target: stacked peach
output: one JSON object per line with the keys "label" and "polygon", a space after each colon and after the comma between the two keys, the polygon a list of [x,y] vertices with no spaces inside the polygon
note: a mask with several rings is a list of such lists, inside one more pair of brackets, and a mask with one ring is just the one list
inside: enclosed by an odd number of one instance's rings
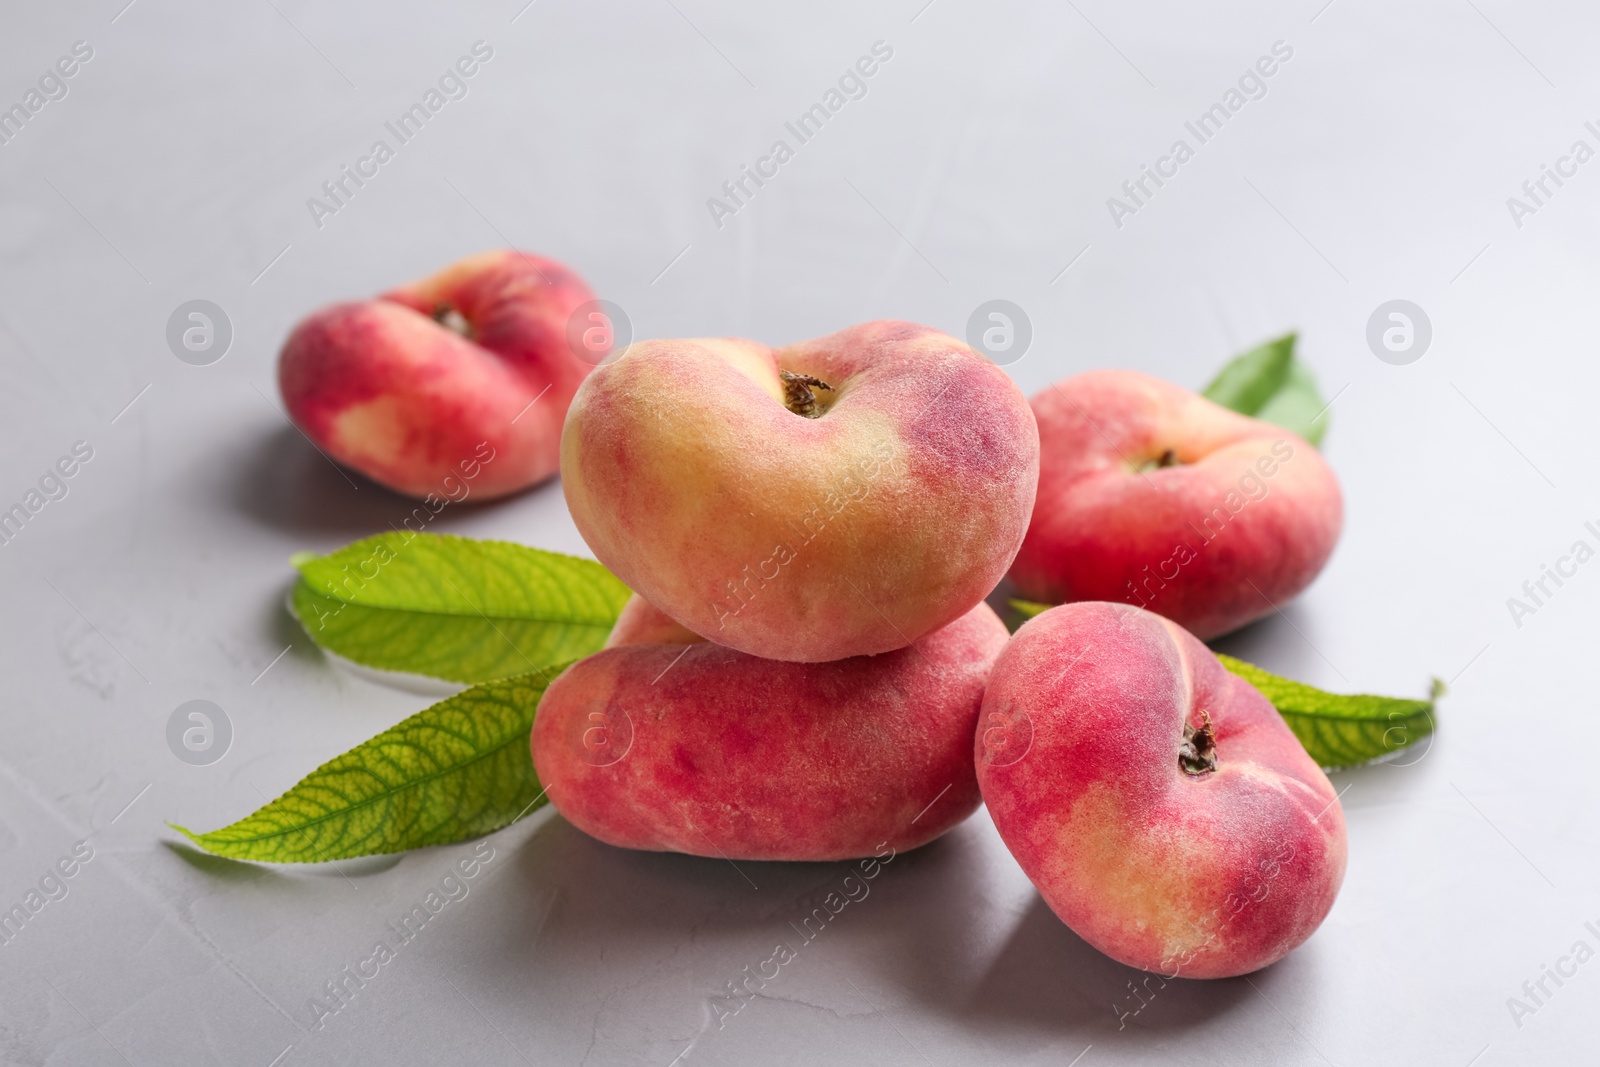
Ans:
{"label": "stacked peach", "polygon": [[[686,634],[666,634],[671,621],[621,627],[610,648],[575,664],[553,682],[541,702],[532,739],[535,768],[554,805],[571,823],[610,845],[740,859],[836,860],[866,856],[885,845],[899,852],[924,844],[966,819],[980,803],[970,747],[990,670],[1007,641],[1007,630],[990,608],[980,602],[956,620],[899,650],[823,663],[797,663],[760,658]],[[636,597],[634,615],[655,613]]]}
{"label": "stacked peach", "polygon": [[1008,637],[984,598],[1004,574],[1022,541],[1032,506],[1039,458],[1033,416],[1010,378],[965,345],[935,330],[900,322],[874,322],[781,350],[743,339],[661,340],[635,344],[584,382],[569,412],[562,443],[562,482],[574,519],[597,558],[636,591],[606,650],[575,665],[553,683],[541,703],[533,740],[535,766],[555,806],[581,829],[614,844],[740,859],[839,859],[925,844],[970,815],[979,802],[970,746],[988,673]]}
{"label": "stacked peach", "polygon": [[574,520],[596,557],[649,602],[696,634],[769,660],[820,662],[897,650],[963,615],[994,588],[1019,550],[1033,507],[1040,458],[1034,418],[1021,394],[1005,373],[949,335],[907,322],[872,322],[781,350],[738,338],[644,341],[596,371],[575,397],[562,440],[562,484]]}

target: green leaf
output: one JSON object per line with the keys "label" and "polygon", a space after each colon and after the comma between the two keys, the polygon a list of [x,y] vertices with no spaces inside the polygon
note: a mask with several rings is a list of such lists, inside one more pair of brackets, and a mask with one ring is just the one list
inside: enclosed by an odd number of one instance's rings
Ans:
{"label": "green leaf", "polygon": [[[448,843],[482,835],[511,823],[546,799],[531,762],[530,731],[538,703],[548,683],[545,677],[535,674],[480,684],[428,708],[316,769],[282,796],[231,825],[202,834],[169,823],[202,849],[226,857],[276,863],[322,862]],[[566,665],[543,671],[552,680]]]}
{"label": "green leaf", "polygon": [[312,639],[327,650],[370,667],[414,673],[467,684],[524,674],[544,664],[578,658],[600,650],[630,591],[597,562],[509,543],[440,535],[389,532],[357,542],[326,556],[299,554],[291,560],[302,574],[291,595],[293,610]]}
{"label": "green leaf", "polygon": [[1011,598],[1008,603],[1025,618],[1032,618],[1050,609],[1051,605],[1016,598]]}
{"label": "green leaf", "polygon": [[1203,395],[1224,407],[1288,429],[1315,445],[1319,445],[1326,430],[1325,405],[1311,372],[1295,355],[1296,334],[1292,332],[1256,347],[1230,361],[1203,391]]}
{"label": "green leaf", "polygon": [[1444,684],[1435,678],[1428,700],[1334,694],[1275,675],[1243,661],[1218,653],[1218,658],[1229,671],[1250,683],[1273,704],[1312,758],[1327,770],[1347,768],[1391,755],[1420,741],[1435,730],[1434,707],[1445,691]]}
{"label": "green leaf", "polygon": [[1049,609],[1052,605],[1034,602],[1017,598],[1009,598],[1007,602],[1008,610],[1001,613],[1003,622],[1011,633],[1015,633],[1028,620]]}

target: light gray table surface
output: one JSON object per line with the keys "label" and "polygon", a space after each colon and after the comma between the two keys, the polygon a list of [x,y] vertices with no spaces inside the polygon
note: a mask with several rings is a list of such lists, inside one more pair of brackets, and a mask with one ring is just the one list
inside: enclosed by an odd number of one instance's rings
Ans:
{"label": "light gray table surface", "polygon": [[[0,105],[10,107],[81,40],[94,54],[0,151],[0,506],[18,502],[80,440],[94,456],[0,553],[0,905],[10,909],[83,838],[94,856],[0,953],[0,1060],[7,1064],[977,1064],[1544,1064],[1593,1062],[1600,964],[1586,962],[1519,1018],[1507,1002],[1600,927],[1594,668],[1600,562],[1584,565],[1532,614],[1515,620],[1506,602],[1600,523],[1594,436],[1600,162],[1560,163],[1600,116],[1597,15],[1578,6],[1479,0],[1200,5],[896,0],[773,7],[678,0],[345,4],[7,1],[0,16]],[[636,337],[735,334],[788,343],[872,318],[905,317],[961,334],[978,303],[1004,297],[1026,309],[1035,336],[1009,371],[1027,392],[1087,368],[1126,365],[1199,388],[1231,353],[1292,328],[1332,405],[1325,450],[1346,491],[1347,527],[1329,567],[1302,598],[1219,647],[1327,689],[1422,695],[1432,674],[1450,680],[1436,741],[1421,758],[1335,775],[1349,824],[1349,876],[1327,923],[1288,959],[1247,979],[1174,983],[1120,1028],[1115,1011],[1136,972],[1103,958],[1052,917],[981,812],[936,844],[901,858],[736,1017],[709,1006],[845,873],[844,865],[745,864],[617,850],[584,837],[549,808],[487,839],[494,858],[405,951],[320,1028],[307,1003],[475,847],[469,843],[321,869],[221,862],[180,846],[165,822],[221,826],[430,700],[330,664],[284,613],[290,556],[386,530],[410,505],[360,477],[352,485],[290,428],[277,407],[275,353],[293,323],[320,304],[372,294],[478,250],[511,244],[562,259],[630,314]],[[306,203],[479,40],[493,57],[338,213],[315,221]],[[706,204],[880,40],[893,58],[733,216],[716,222]],[[554,483],[495,505],[447,509],[437,528],[586,554]],[[234,725],[228,755],[207,767],[179,762],[164,737],[170,712],[191,698],[215,701]],[[164,339],[168,315],[191,298],[222,306],[235,332],[227,356],[206,367],[179,362]],[[1391,366],[1366,343],[1368,317],[1391,298],[1421,306],[1434,336],[1420,360]],[[1204,145],[1185,130],[1280,40],[1293,54]],[[1106,203],[1182,137],[1195,156],[1120,221]],[[1506,201],[1558,163],[1569,175],[1517,212]]]}

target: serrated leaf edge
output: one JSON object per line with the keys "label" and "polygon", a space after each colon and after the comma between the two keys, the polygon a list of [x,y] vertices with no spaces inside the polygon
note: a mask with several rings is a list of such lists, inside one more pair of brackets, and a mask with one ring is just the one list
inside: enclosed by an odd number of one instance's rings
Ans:
{"label": "serrated leaf edge", "polygon": [[[1382,716],[1286,710],[1273,703],[1273,707],[1291,728],[1304,748],[1305,742],[1289,721],[1294,718],[1313,725],[1320,722],[1364,724],[1376,727],[1382,725],[1385,731],[1401,726],[1409,731],[1407,742],[1377,755],[1349,762],[1319,764],[1326,771],[1348,770],[1390,760],[1412,748],[1418,742],[1436,732],[1437,726],[1435,715],[1437,700],[1447,691],[1445,686],[1437,677],[1432,680],[1429,699],[1387,697],[1375,694],[1337,694],[1274,674],[1246,661],[1221,653],[1214,653],[1228,672],[1255,686],[1254,682],[1247,672],[1253,672],[1285,684],[1338,699],[1360,698],[1410,706],[1391,710]],[[1392,717],[1398,714],[1403,717],[1397,721]],[[1418,729],[1424,722],[1427,729]]]}
{"label": "serrated leaf edge", "polygon": [[[166,824],[209,854],[241,861],[284,864],[310,862],[327,862],[367,855],[396,854],[392,852],[365,852],[347,853],[317,861],[291,860],[261,860],[232,855],[211,847],[208,838],[223,846],[245,846],[282,838],[291,833],[303,833],[327,821],[385,801],[403,790],[422,786],[443,776],[463,770],[500,753],[512,744],[528,744],[528,735],[520,733],[459,763],[439,769],[397,787],[386,787],[382,793],[365,798],[361,802],[336,811],[328,812],[284,829],[257,835],[219,839],[215,837],[254,818],[283,800],[317,774],[345,756],[418,718],[443,701],[438,701],[314,768],[283,793],[238,820],[212,831],[199,833],[167,820]],[[486,685],[504,685],[538,675],[546,688],[571,663],[563,663],[525,674],[513,676],[479,684]],[[549,801],[542,792],[532,805],[520,815],[497,828],[502,829],[526,816],[528,812]],[[440,731],[467,742],[459,733],[440,727]],[[431,843],[398,850],[396,852],[410,851],[418,847],[430,847]]]}

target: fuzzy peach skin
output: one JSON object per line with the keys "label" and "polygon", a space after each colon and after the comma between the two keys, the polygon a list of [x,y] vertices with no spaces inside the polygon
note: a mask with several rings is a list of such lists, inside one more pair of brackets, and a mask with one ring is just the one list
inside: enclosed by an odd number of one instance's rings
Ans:
{"label": "fuzzy peach skin", "polygon": [[1136,604],[1174,620],[1205,640],[1266,616],[1308,586],[1329,559],[1343,522],[1342,496],[1334,473],[1313,446],[1287,430],[1234,413],[1180,386],[1130,370],[1099,370],[1070,378],[1040,392],[1032,400],[1042,444],[1038,497],[1026,538],[1009,574],[1022,596],[1047,603],[1098,599]]}
{"label": "fuzzy peach skin", "polygon": [[[901,852],[933,840],[969,816],[979,803],[970,744],[988,672],[1008,638],[1004,627],[988,606],[981,603],[953,623],[898,651],[813,665],[764,660],[710,642],[619,644],[576,663],[553,681],[540,703],[532,732],[533,763],[553,805],[574,825],[602,841],[622,847],[751,860],[834,860],[872,855],[884,843]],[[628,640],[646,637],[651,627],[641,627]]]}
{"label": "fuzzy peach skin", "polygon": [[690,644],[703,642],[705,639],[682,626],[635,593],[627,600],[604,644],[604,648],[640,644]]}
{"label": "fuzzy peach skin", "polygon": [[[1125,964],[1171,976],[1214,978],[1250,973],[1281,958],[1312,935],[1333,904],[1346,867],[1346,825],[1333,787],[1264,696],[1224,667],[1195,637],[1168,620],[1128,605],[1088,602],[1054,608],[1025,623],[997,661],[985,696],[975,755],[983,799],[1003,840],[1054,912],[1088,943]],[[1192,773],[1179,763],[1186,725],[1199,730],[1208,719],[1214,732],[1215,769]]]}
{"label": "fuzzy peach skin", "polygon": [[573,310],[594,297],[581,278],[557,262],[510,249],[469,256],[434,276],[371,300],[333,305],[305,318],[288,337],[279,359],[279,386],[293,420],[324,453],[398,492],[417,498],[461,499],[460,485],[480,500],[504,496],[549,478],[558,469],[560,429],[572,396],[592,366],[570,349],[565,329]]}
{"label": "fuzzy peach skin", "polygon": [[[576,524],[596,557],[628,585],[685,627],[718,643],[772,660],[818,662],[897,649],[961,616],[993,589],[1020,545],[1034,499],[1039,447],[1032,412],[1005,373],[964,344],[930,327],[880,320],[779,350],[743,339],[656,340],[635,344],[585,381],[571,407],[562,441],[562,485]],[[832,388],[812,388],[820,417],[800,415],[787,403],[782,371],[814,377]]]}

